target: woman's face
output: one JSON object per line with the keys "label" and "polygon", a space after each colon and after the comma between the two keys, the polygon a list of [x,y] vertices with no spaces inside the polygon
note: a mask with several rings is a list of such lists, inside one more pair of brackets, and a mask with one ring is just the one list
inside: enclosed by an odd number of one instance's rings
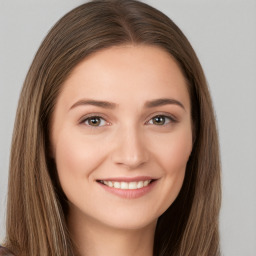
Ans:
{"label": "woman's face", "polygon": [[186,165],[192,149],[192,130],[190,110],[190,100],[185,80],[178,66],[170,55],[160,48],[149,46],[140,46],[124,45],[102,50],[90,56],[77,65],[69,77],[65,82],[58,98],[51,125],[51,131],[52,155],[55,159],[59,178],[61,186],[69,201],[70,216],[76,216],[85,221],[94,221],[114,228],[131,229],[141,228],[156,222],[158,217],[173,203],[181,188],[185,173]]}

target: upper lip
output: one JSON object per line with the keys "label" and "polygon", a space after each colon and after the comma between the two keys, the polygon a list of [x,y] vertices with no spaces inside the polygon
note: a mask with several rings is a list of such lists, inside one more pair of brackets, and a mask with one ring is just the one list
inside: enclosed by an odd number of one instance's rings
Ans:
{"label": "upper lip", "polygon": [[121,181],[126,182],[134,182],[150,180],[154,180],[158,179],[153,177],[147,176],[138,176],[136,177],[115,177],[109,178],[97,179],[97,181],[110,181],[123,182]]}

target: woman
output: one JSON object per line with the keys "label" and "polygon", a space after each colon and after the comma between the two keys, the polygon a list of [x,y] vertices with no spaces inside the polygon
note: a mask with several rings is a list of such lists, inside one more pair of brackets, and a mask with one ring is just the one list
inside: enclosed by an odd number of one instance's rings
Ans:
{"label": "woman", "polygon": [[20,98],[13,136],[9,181],[6,240],[4,246],[16,255],[195,255],[219,255],[219,241],[218,220],[220,205],[220,167],[217,135],[212,105],[203,71],[193,50],[186,38],[175,24],[165,15],[146,4],[135,1],[113,0],[96,0],[80,6],[63,17],[52,29],[43,42],[37,53],[26,78]]}

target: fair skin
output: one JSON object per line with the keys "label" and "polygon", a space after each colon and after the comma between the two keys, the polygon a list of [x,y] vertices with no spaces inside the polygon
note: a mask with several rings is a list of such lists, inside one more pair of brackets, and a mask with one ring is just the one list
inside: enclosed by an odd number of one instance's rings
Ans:
{"label": "fair skin", "polygon": [[75,67],[71,74],[65,82],[56,103],[51,125],[51,131],[52,155],[56,162],[60,184],[69,201],[68,226],[73,239],[78,247],[79,254],[83,256],[138,256],[153,255],[154,234],[158,217],[173,203],[181,188],[185,173],[186,165],[192,149],[191,107],[186,82],[178,66],[171,56],[163,50],[154,46],[122,45],[102,50],[88,57]]}

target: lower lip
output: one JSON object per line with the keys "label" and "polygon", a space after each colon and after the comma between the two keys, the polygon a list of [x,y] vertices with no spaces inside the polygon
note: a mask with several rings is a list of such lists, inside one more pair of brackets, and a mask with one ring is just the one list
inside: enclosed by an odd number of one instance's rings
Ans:
{"label": "lower lip", "polygon": [[157,182],[157,180],[155,180],[155,181],[149,184],[148,186],[137,189],[129,189],[131,190],[125,189],[120,189],[108,186],[98,182],[98,184],[108,192],[109,192],[122,198],[129,199],[134,199],[139,198],[145,195],[151,191],[154,187]]}

